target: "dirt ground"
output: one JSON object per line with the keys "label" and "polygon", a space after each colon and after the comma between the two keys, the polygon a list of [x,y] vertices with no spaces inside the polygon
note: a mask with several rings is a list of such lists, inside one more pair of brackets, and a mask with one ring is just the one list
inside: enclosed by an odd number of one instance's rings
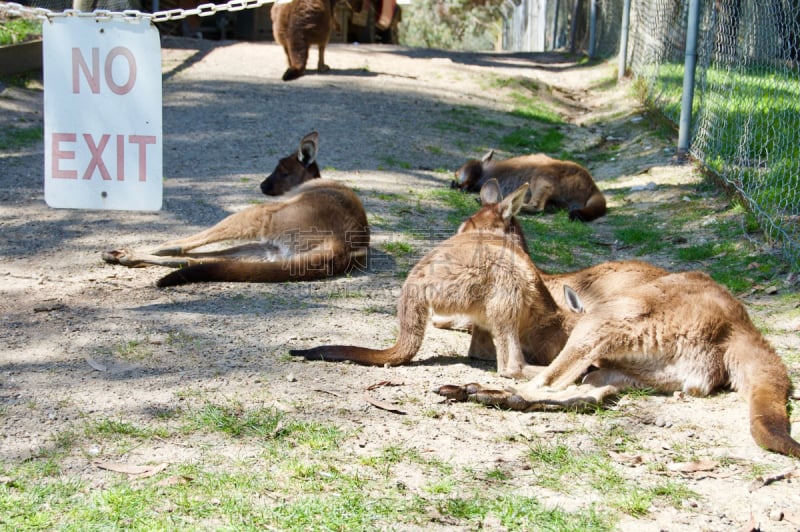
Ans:
{"label": "dirt ground", "polygon": [[[611,142],[620,145],[616,157],[589,165],[602,187],[630,188],[625,200],[610,206],[635,212],[656,201],[681,201],[686,189],[702,179],[691,165],[674,165],[671,139],[659,134],[630,97],[630,82],[613,85],[614,64],[582,65],[558,55],[450,53],[380,46],[332,45],[326,58],[333,71],[287,84],[279,80],[285,67],[283,52],[272,43],[213,43],[172,39],[164,41],[164,204],[161,212],[92,212],[48,209],[42,196],[42,145],[1,153],[0,239],[0,405],[0,460],[8,464],[34,456],[89,416],[144,423],[188,393],[239,400],[245,405],[270,404],[304,416],[362,429],[347,443],[356,457],[392,444],[409,446],[459,467],[481,470],[500,463],[511,472],[518,491],[572,511],[602,497],[592,489],[567,495],[536,486],[536,472],[527,465],[530,441],[560,442],[574,449],[592,448],[591,434],[608,417],[562,413],[512,413],[465,404],[446,404],[430,391],[437,385],[475,381],[500,386],[510,384],[485,365],[465,359],[468,335],[430,328],[419,357],[406,367],[382,368],[289,360],[287,349],[329,343],[387,346],[396,334],[395,302],[402,281],[390,256],[367,273],[322,282],[276,285],[218,284],[159,290],[153,284],[165,271],[157,268],[129,269],[103,264],[100,251],[117,247],[146,247],[205,228],[225,216],[263,199],[256,186],[311,129],[321,132],[319,160],[324,176],[351,184],[362,196],[373,227],[373,246],[404,237],[399,228],[416,227],[419,233],[415,246],[420,254],[435,243],[424,236],[451,230],[439,205],[423,193],[447,186],[449,171],[493,145],[476,122],[459,129],[440,127],[444,121],[476,111],[503,122],[514,104],[508,88],[493,79],[526,78],[551,87],[542,93],[567,118],[566,141],[573,153]],[[612,454],[626,476],[646,485],[670,475],[698,494],[677,507],[659,504],[642,517],[622,516],[622,530],[800,530],[800,491],[797,478],[781,479],[753,489],[754,476],[798,471],[799,462],[758,449],[748,434],[747,404],[734,392],[708,398],[650,396],[626,397],[610,407],[620,428],[638,439],[642,450]],[[768,324],[768,338],[782,356],[793,355],[790,370],[797,377],[800,321],[783,299],[758,292],[746,300],[758,324]],[[42,123],[41,93],[8,86],[0,99],[0,127]],[[200,461],[208,449],[167,440],[149,442],[125,455],[130,463]],[[86,454],[77,452],[67,460],[68,472],[100,486],[108,473],[93,467]],[[422,208],[398,208],[391,196],[414,193]],[[405,411],[403,416],[372,406],[364,394]],[[717,460],[709,470],[691,472],[685,461]],[[602,219],[593,226],[599,240],[611,239],[611,228]],[[384,381],[395,384],[366,392],[367,386]],[[425,479],[403,478],[411,490]],[[794,414],[793,435],[800,435],[800,420]],[[232,447],[218,452],[240,455],[244,450]],[[702,201],[725,201],[716,195]]]}

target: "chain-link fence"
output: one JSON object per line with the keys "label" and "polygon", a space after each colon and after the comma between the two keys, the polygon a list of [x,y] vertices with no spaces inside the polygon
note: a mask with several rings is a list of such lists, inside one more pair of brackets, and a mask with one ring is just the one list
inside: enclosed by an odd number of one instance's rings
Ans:
{"label": "chain-link fence", "polygon": [[[739,192],[767,234],[782,243],[794,268],[800,267],[800,71],[800,8],[796,0],[717,0],[713,2],[701,2],[695,93],[692,120],[690,153]],[[672,120],[677,121],[680,111],[688,1],[646,0],[633,3],[631,14],[631,43],[629,59],[633,73],[644,81],[648,100]]]}
{"label": "chain-link fence", "polygon": [[[738,192],[767,235],[782,244],[793,269],[800,269],[800,2],[796,0],[716,0],[700,2],[699,37],[696,44],[697,60],[689,153]],[[681,114],[689,0],[636,0],[631,3],[627,64],[644,88],[647,101],[677,124]],[[509,50],[543,50],[562,48],[587,52],[593,48],[598,55],[613,56],[619,48],[623,0],[522,0],[508,15],[504,42]],[[534,31],[540,29],[546,33],[527,38],[518,28]],[[595,30],[590,29],[592,3],[595,11]],[[529,25],[520,23],[519,16],[529,16]],[[535,19],[546,13],[546,20]],[[594,32],[595,42],[588,42]]]}

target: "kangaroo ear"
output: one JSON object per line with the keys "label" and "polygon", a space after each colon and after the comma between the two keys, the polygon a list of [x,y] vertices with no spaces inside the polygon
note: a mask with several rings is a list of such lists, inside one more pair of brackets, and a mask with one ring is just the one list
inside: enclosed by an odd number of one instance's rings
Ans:
{"label": "kangaroo ear", "polygon": [[498,181],[494,178],[487,181],[481,188],[480,193],[481,204],[483,205],[500,203],[502,200],[502,193],[500,189]]}
{"label": "kangaroo ear", "polygon": [[529,190],[529,185],[526,184],[519,187],[500,202],[499,207],[503,220],[508,221],[519,212],[524,203],[527,191]]}
{"label": "kangaroo ear", "polygon": [[301,139],[300,146],[298,152],[298,160],[306,167],[311,165],[315,161],[317,154],[319,139],[318,132],[313,131]]}
{"label": "kangaroo ear", "polygon": [[582,301],[576,292],[572,288],[567,285],[564,285],[564,291],[565,299],[569,308],[572,312],[579,313],[584,313],[585,311]]}
{"label": "kangaroo ear", "polygon": [[495,151],[491,150],[485,154],[482,158],[481,161],[484,162],[490,161],[492,159],[494,152]]}

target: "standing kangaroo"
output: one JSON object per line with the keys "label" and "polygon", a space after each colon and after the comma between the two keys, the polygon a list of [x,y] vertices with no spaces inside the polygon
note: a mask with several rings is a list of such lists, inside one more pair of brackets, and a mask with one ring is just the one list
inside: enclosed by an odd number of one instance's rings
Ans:
{"label": "standing kangaroo", "polygon": [[[400,365],[409,362],[417,353],[423,341],[429,313],[467,316],[473,324],[489,332],[496,346],[497,371],[503,376],[522,377],[526,375],[526,364],[520,339],[520,332],[535,328],[540,331],[541,343],[552,347],[537,346],[539,350],[548,350],[554,357],[566,340],[566,335],[559,335],[561,313],[538,275],[534,266],[520,244],[520,236],[510,229],[514,215],[520,209],[527,187],[521,187],[498,203],[488,203],[459,228],[459,233],[440,244],[421,259],[410,272],[402,288],[397,311],[400,331],[395,345],[384,350],[353,346],[321,346],[309,349],[289,351],[293,355],[318,360],[348,360],[369,365]],[[497,182],[491,181],[486,187],[497,187]]]}
{"label": "standing kangaroo", "polygon": [[543,154],[536,154],[516,157],[500,161],[492,161],[494,152],[490,151],[479,160],[470,160],[456,171],[456,180],[452,183],[452,187],[467,191],[478,191],[487,180],[494,178],[499,182],[502,194],[506,194],[524,184],[529,184],[530,191],[521,210],[527,213],[538,213],[550,208],[562,208],[568,210],[570,219],[588,222],[606,214],[606,199],[597,186],[588,170],[577,163],[555,159]]}
{"label": "standing kangaroo", "polygon": [[[210,228],[185,238],[164,243],[148,254],[124,249],[107,251],[101,255],[106,262],[131,267],[155,265],[179,268],[157,281],[158,288],[197,282],[274,282],[316,280],[341,274],[365,266],[370,236],[365,210],[358,196],[345,185],[333,181],[320,179],[315,165],[304,164],[303,158],[312,155],[308,147],[313,144],[313,159],[316,155],[316,132],[303,138],[299,152],[281,160],[276,170],[265,182],[269,191],[284,190],[284,183],[303,183],[278,200],[253,206],[229,216]],[[223,241],[238,241],[238,245],[218,250],[201,252],[198,248]]]}
{"label": "standing kangaroo", "polygon": [[288,68],[282,76],[283,81],[291,81],[304,75],[306,68],[310,46],[315,44],[318,48],[318,72],[322,73],[331,69],[324,62],[325,49],[330,39],[332,23],[332,0],[292,0],[288,2],[276,2],[271,8],[271,17],[275,39],[284,49],[288,62]]}
{"label": "standing kangaroo", "polygon": [[[768,450],[800,458],[800,443],[791,438],[787,405],[791,384],[785,364],[752,323],[743,304],[728,291],[702,272],[686,272],[663,275],[621,291],[615,289],[606,297],[596,293],[591,308],[585,307],[576,293],[570,297],[570,306],[576,311],[575,318],[564,320],[568,340],[556,358],[531,381],[520,386],[515,392],[486,389],[479,385],[443,386],[436,393],[459,400],[469,399],[517,410],[532,410],[551,407],[571,407],[601,403],[606,398],[630,388],[648,388],[667,393],[680,391],[701,397],[728,387],[743,394],[749,403],[751,435],[757,443]],[[583,376],[581,386],[571,386]]]}

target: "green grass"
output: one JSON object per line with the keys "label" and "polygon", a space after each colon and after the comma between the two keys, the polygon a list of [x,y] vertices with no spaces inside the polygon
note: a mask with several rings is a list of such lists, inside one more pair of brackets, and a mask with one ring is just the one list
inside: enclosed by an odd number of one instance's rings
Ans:
{"label": "green grass", "polygon": [[32,146],[43,140],[43,127],[35,126],[37,127],[19,128],[10,128],[4,131],[0,132],[0,150],[9,150]]}
{"label": "green grass", "polygon": [[592,239],[593,231],[590,225],[570,221],[567,212],[563,211],[530,216],[526,215],[518,217],[527,238],[531,257],[536,264],[546,269],[554,269],[561,271],[575,269],[588,266],[597,261],[598,250],[597,245]]}
{"label": "green grass", "polygon": [[500,147],[505,150],[516,153],[544,152],[551,153],[560,152],[564,135],[558,128],[525,127],[521,127],[503,136],[500,140]]}
{"label": "green grass", "polygon": [[10,20],[4,20],[0,26],[0,45],[4,45],[15,44],[27,40],[28,38],[41,36],[41,21],[21,18]]}
{"label": "green grass", "polygon": [[389,241],[391,242],[386,242],[381,245],[382,249],[391,255],[402,257],[414,254],[416,250],[415,249],[412,244],[406,242],[398,241]]}
{"label": "green grass", "polygon": [[683,485],[670,481],[661,482],[651,486],[644,486],[621,475],[616,466],[604,451],[582,452],[573,450],[565,445],[537,443],[530,448],[529,456],[531,467],[535,471],[538,484],[544,487],[566,493],[572,493],[579,486],[588,487],[601,494],[610,506],[634,517],[641,517],[647,515],[651,506],[657,503],[667,504],[679,508],[682,501],[695,494]]}
{"label": "green grass", "polygon": [[[160,421],[146,427],[127,421],[104,420],[87,424],[86,432],[59,439],[65,446],[20,463],[0,463],[0,514],[5,528],[16,530],[49,529],[77,530],[124,529],[138,530],[193,529],[367,530],[400,527],[425,527],[433,517],[452,526],[475,529],[490,519],[509,530],[528,530],[541,527],[553,530],[614,530],[615,516],[590,504],[572,511],[543,506],[535,497],[514,495],[508,488],[514,473],[492,470],[484,478],[425,455],[413,447],[390,445],[355,462],[342,448],[349,448],[353,434],[333,425],[309,422],[271,408],[247,406],[231,401],[188,405],[181,415],[182,431],[169,433]],[[106,449],[111,438],[138,438],[139,446],[162,443],[182,436],[190,436],[192,445],[206,450],[188,461],[179,458],[155,476],[134,480],[121,473],[107,472],[102,483],[91,485],[60,465],[91,441]],[[408,470],[417,470],[426,479],[423,485],[414,489],[401,480]],[[222,453],[215,435],[236,440],[238,449],[250,452]],[[113,462],[126,461],[125,454],[98,457]]]}
{"label": "green grass", "polygon": [[[800,203],[800,80],[796,70],[756,64],[744,69],[734,70],[711,67],[703,70],[703,92],[696,94],[693,112],[695,122],[708,129],[707,134],[693,139],[692,150],[697,153],[708,170],[722,177],[729,187],[744,195],[752,205],[751,211],[768,236],[778,241],[783,241],[796,269],[800,267],[800,245],[793,227]],[[652,79],[652,86],[640,83],[640,92],[646,101],[676,123],[679,117],[682,86],[683,64],[662,64],[657,68],[643,71],[644,79]],[[786,240],[795,239],[792,246]]]}

